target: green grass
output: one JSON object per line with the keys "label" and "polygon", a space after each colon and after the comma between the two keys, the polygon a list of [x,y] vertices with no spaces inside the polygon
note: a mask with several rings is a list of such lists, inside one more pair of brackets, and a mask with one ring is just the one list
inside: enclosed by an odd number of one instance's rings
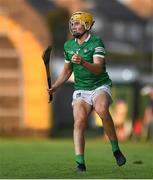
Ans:
{"label": "green grass", "polygon": [[[112,155],[111,148],[108,142],[104,142],[98,139],[90,140],[86,140],[86,156],[87,172],[83,173],[78,173],[75,171],[75,167],[73,149],[73,143],[71,139],[67,140],[66,139],[50,140],[32,140],[28,139],[24,140],[8,139],[0,139],[0,178],[6,179],[7,178],[15,178],[13,179],[22,178],[39,178],[43,179],[48,178],[56,178],[56,179],[60,178],[64,179],[81,178],[81,179],[86,178],[91,179],[95,178],[116,179],[120,178],[121,179],[125,178],[129,179],[153,178],[153,144],[145,143],[137,143],[127,142],[120,145],[124,152],[126,156],[128,161],[126,165],[122,167],[118,167],[115,163],[115,161]],[[138,164],[133,163],[138,161]]]}

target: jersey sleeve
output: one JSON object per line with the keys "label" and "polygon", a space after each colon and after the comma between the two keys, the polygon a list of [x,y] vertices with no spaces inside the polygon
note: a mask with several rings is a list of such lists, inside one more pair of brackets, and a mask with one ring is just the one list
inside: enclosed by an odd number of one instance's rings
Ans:
{"label": "jersey sleeve", "polygon": [[64,55],[65,63],[70,63],[70,61],[67,50],[66,49],[66,42],[64,45]]}
{"label": "jersey sleeve", "polygon": [[98,56],[104,58],[106,53],[105,50],[104,44],[103,43],[101,39],[99,39],[96,44],[95,48],[94,49],[93,57]]}

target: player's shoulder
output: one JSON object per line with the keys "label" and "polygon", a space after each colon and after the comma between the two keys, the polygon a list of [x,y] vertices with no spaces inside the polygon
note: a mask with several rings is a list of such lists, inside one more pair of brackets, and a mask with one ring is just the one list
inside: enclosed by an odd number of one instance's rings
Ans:
{"label": "player's shoulder", "polygon": [[68,48],[74,43],[75,39],[73,38],[71,38],[67,40],[64,44],[64,48]]}
{"label": "player's shoulder", "polygon": [[95,40],[101,40],[101,37],[97,35],[93,34],[91,34],[91,37]]}
{"label": "player's shoulder", "polygon": [[96,44],[102,44],[104,47],[104,45],[103,41],[101,37],[97,35],[93,35],[92,33],[91,37],[93,38],[91,38],[95,45]]}

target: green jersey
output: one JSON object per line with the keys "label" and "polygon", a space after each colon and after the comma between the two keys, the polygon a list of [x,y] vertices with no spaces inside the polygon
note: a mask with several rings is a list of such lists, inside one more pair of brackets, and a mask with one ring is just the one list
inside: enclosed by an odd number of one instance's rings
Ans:
{"label": "green jersey", "polygon": [[88,38],[81,44],[78,44],[75,38],[67,40],[64,45],[65,62],[67,63],[71,63],[71,67],[73,72],[74,72],[74,76],[75,90],[93,90],[103,85],[112,85],[112,83],[106,71],[105,65],[101,68],[103,68],[101,73],[97,75],[96,75],[86,68],[81,65],[76,64],[71,62],[72,57],[74,54],[74,53],[78,54],[86,61],[90,63],[93,63],[93,57],[98,56],[104,58],[105,56],[105,50],[104,45],[101,39],[97,36],[96,36],[89,34]]}

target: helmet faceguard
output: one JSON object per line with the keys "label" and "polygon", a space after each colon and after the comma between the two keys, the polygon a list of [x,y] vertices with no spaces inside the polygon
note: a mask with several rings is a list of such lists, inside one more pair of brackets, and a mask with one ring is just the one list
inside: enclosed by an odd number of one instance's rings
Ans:
{"label": "helmet faceguard", "polygon": [[[69,24],[69,28],[72,35],[77,38],[81,38],[83,35],[84,34],[89,31],[92,27],[94,23],[93,18],[93,17],[90,13],[84,12],[78,11],[80,12],[77,12],[73,13],[70,19]],[[84,26],[85,30],[84,32],[80,34],[81,33],[74,33],[72,30],[72,24],[76,21],[77,21],[82,25]]]}

